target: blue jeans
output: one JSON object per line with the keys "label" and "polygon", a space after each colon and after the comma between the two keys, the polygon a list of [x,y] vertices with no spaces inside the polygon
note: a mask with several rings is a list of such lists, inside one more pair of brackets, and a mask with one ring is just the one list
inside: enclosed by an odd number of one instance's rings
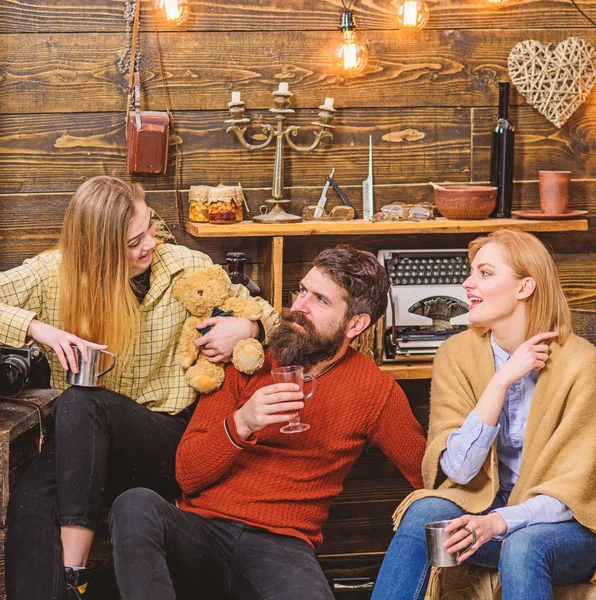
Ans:
{"label": "blue jeans", "polygon": [[[549,600],[553,597],[552,586],[588,581],[596,568],[596,535],[575,521],[561,523],[532,525],[514,532],[503,542],[492,540],[480,547],[466,562],[475,565],[499,569],[503,595],[503,600]],[[416,501],[407,511],[391,543],[381,568],[371,600],[422,600],[426,592],[430,575],[424,525],[429,522],[456,518],[466,513],[461,508],[446,500],[431,497]]]}
{"label": "blue jeans", "polygon": [[318,562],[315,550],[305,541],[295,537],[277,534],[232,520],[204,517],[189,511],[184,511],[169,503],[150,489],[136,488],[125,492],[115,500],[110,515],[110,529],[113,545],[115,572],[122,600],[196,600],[200,598],[214,600],[333,600],[333,595]]}

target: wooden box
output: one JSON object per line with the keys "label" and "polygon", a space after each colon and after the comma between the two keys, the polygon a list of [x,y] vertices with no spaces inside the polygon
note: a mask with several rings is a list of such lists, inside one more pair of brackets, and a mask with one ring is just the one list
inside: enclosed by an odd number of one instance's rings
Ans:
{"label": "wooden box", "polygon": [[[4,550],[6,519],[7,508],[10,495],[22,475],[37,454],[39,438],[39,418],[38,411],[33,407],[0,400],[0,600],[5,600],[4,569]],[[21,400],[34,403],[39,407],[43,418],[47,417],[51,411],[53,401],[57,395],[55,391],[51,389],[44,390],[25,390],[16,401]]]}

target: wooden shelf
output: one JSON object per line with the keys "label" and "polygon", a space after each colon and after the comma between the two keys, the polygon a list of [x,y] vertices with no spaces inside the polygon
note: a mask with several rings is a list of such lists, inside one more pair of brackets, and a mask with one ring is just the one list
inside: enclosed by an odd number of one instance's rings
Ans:
{"label": "wooden shelf", "polygon": [[205,238],[230,237],[277,237],[321,235],[375,235],[379,234],[392,235],[429,233],[433,234],[488,233],[504,227],[533,232],[582,231],[589,229],[587,219],[563,220],[489,219],[479,220],[450,220],[443,218],[427,221],[405,221],[372,223],[361,219],[346,221],[306,221],[294,224],[260,224],[249,221],[228,225],[218,225],[206,223],[187,223],[186,230],[193,236]]}
{"label": "wooden shelf", "polygon": [[429,379],[431,378],[432,370],[432,362],[413,362],[409,363],[403,362],[398,362],[396,363],[389,363],[381,365],[380,368],[383,372],[389,373],[395,380],[406,380]]}
{"label": "wooden shelf", "polygon": [[[336,235],[347,236],[352,235],[459,234],[475,234],[488,233],[504,227],[526,231],[541,232],[587,231],[589,222],[585,219],[566,220],[485,219],[481,220],[450,220],[443,218],[428,221],[406,221],[373,223],[362,219],[346,221],[308,221],[292,224],[260,224],[248,221],[227,225],[219,225],[187,222],[186,231],[197,238],[240,238],[244,237],[257,238],[259,260],[262,264],[262,279],[259,283],[265,297],[280,312],[282,308],[282,296],[284,245],[284,237],[323,235]],[[421,366],[413,364],[409,369],[403,365],[390,368],[400,370],[396,378],[406,379],[424,378],[428,376]]]}

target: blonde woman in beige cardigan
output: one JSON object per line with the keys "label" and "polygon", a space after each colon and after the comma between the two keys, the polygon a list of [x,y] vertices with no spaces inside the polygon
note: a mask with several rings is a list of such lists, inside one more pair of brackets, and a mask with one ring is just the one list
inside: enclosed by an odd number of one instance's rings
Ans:
{"label": "blonde woman in beige cardigan", "polygon": [[[502,230],[470,243],[471,275],[464,283],[470,303],[469,318],[473,328],[446,341],[436,355],[433,371],[429,439],[422,470],[426,489],[412,493],[395,512],[396,534],[388,551],[373,594],[373,600],[421,600],[427,591],[430,569],[426,547],[424,523],[452,519],[445,548],[451,553],[459,552],[459,561],[499,569],[503,600],[547,600],[552,598],[552,586],[596,580],[596,432],[593,416],[596,410],[596,348],[571,332],[570,313],[559,282],[552,257],[538,239],[528,233]],[[440,470],[447,477],[440,486],[437,481]]]}

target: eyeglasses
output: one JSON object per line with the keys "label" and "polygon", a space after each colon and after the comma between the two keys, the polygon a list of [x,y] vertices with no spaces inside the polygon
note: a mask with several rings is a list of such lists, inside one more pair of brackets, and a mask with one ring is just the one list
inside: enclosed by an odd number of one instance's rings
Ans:
{"label": "eyeglasses", "polygon": [[381,211],[372,215],[371,222],[377,222],[388,221],[411,220],[419,221],[420,220],[430,220],[434,219],[434,206],[431,204],[418,204],[409,206],[401,202],[396,202],[382,207]]}
{"label": "eyeglasses", "polygon": [[324,208],[316,206],[307,206],[303,208],[303,218],[309,220],[349,220],[354,218],[355,214],[354,209],[348,206],[335,206],[328,214]]}

